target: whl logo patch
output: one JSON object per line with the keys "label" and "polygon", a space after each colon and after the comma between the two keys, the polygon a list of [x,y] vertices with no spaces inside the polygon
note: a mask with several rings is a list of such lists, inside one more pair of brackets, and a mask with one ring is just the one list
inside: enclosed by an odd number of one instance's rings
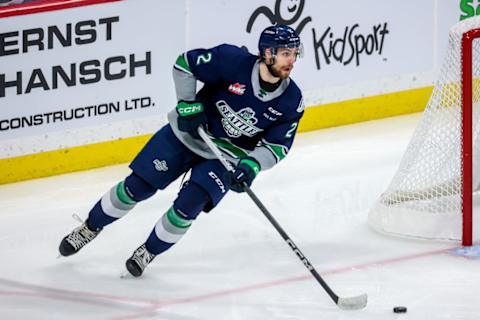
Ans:
{"label": "whl logo patch", "polygon": [[238,83],[232,84],[228,87],[228,89],[229,91],[237,95],[243,95],[246,89],[246,86],[237,82]]}
{"label": "whl logo patch", "polygon": [[251,137],[264,130],[254,126],[259,121],[255,116],[255,111],[248,107],[235,112],[224,100],[219,100],[216,104],[218,110],[223,117],[221,120],[224,129],[228,136],[233,138],[237,138],[243,135]]}

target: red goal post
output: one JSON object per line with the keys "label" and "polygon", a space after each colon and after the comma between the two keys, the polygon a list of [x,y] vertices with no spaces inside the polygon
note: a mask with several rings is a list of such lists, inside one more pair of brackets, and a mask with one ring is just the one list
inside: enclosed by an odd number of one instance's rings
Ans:
{"label": "red goal post", "polygon": [[462,121],[463,125],[462,156],[463,167],[462,176],[462,192],[463,196],[462,205],[463,218],[462,243],[465,246],[472,246],[473,229],[472,231],[473,219],[472,196],[473,170],[472,133],[472,129],[473,123],[472,119],[473,107],[473,64],[473,43],[474,39],[480,38],[480,27],[466,32],[462,35],[462,79],[461,83],[462,87]]}

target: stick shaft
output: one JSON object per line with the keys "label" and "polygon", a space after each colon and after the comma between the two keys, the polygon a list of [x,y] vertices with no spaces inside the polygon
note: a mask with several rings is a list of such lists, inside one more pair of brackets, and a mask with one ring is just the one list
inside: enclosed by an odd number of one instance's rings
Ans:
{"label": "stick shaft", "polygon": [[[310,262],[284,230],[255,194],[250,188],[249,186],[244,183],[243,187],[245,191],[281,236],[287,243],[292,250],[323,288],[335,303],[337,304],[339,299],[338,295],[335,293],[323,279]],[[215,155],[228,171],[233,172],[235,167],[226,159],[218,148],[210,139],[201,126],[198,130],[200,136]]]}
{"label": "stick shaft", "polygon": [[301,251],[276,220],[266,208],[250,188],[246,185],[244,185],[244,190],[250,197],[257,206],[281,236],[287,243],[300,260],[302,261],[305,266],[324,289],[335,303],[337,303],[339,298],[335,292],[328,285],[316,270],[307,258]]}

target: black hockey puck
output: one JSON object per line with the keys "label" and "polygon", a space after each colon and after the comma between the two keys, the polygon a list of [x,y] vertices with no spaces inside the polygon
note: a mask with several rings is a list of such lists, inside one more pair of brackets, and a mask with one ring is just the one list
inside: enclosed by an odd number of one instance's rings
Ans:
{"label": "black hockey puck", "polygon": [[407,307],[401,306],[396,306],[398,307],[394,307],[393,310],[394,313],[406,313],[407,311]]}

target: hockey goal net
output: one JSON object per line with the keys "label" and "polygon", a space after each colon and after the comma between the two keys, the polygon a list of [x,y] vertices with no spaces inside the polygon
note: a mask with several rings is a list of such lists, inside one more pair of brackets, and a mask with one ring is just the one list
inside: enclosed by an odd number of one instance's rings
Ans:
{"label": "hockey goal net", "polygon": [[386,191],[382,195],[369,213],[369,225],[378,231],[394,235],[430,239],[462,241],[463,245],[472,245],[472,193],[478,191],[480,182],[478,171],[479,167],[480,145],[479,136],[480,132],[480,39],[480,16],[459,22],[450,29],[448,49],[428,104],[402,159],[399,168]]}

